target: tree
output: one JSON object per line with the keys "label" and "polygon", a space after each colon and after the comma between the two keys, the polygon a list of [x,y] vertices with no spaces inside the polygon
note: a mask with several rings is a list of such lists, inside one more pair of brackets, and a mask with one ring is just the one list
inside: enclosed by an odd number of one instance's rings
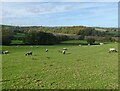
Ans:
{"label": "tree", "polygon": [[47,45],[54,44],[58,43],[58,39],[54,34],[41,31],[37,30],[29,30],[26,34],[25,38],[24,39],[24,43],[27,44],[39,45],[43,44],[41,45]]}
{"label": "tree", "polygon": [[9,30],[9,28],[4,27],[0,30],[2,30],[2,45],[9,45],[10,44],[13,37],[13,33],[15,33],[11,30]]}
{"label": "tree", "polygon": [[93,38],[88,38],[87,41],[88,44],[94,44],[95,43],[95,39]]}
{"label": "tree", "polygon": [[81,37],[79,34],[78,40],[84,40],[85,36],[81,35]]}

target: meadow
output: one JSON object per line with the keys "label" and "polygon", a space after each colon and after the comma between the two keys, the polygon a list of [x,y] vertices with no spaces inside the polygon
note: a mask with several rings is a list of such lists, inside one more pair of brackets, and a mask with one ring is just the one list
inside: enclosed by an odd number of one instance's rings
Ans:
{"label": "meadow", "polygon": [[[82,46],[74,45],[66,45],[62,44],[60,45],[40,46],[3,46],[2,49],[10,51],[10,53],[6,55],[5,54],[1,55],[2,57],[2,86],[3,89],[55,89],[114,89],[118,88],[118,53],[108,53],[109,49],[109,48],[113,47],[117,49],[118,49],[118,44],[116,43],[107,43],[109,44],[99,45],[92,45],[90,46],[86,45]],[[62,50],[62,48],[68,48],[68,52],[64,55],[62,53],[58,52],[58,50]],[[32,51],[34,55],[30,56],[25,56],[26,51]],[[50,51],[46,52],[45,51],[46,47]]]}

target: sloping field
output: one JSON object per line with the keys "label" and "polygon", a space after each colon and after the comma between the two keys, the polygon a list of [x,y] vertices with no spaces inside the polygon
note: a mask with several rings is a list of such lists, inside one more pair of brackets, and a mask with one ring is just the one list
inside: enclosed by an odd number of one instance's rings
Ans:
{"label": "sloping field", "polygon": [[[70,46],[63,45],[45,46],[3,46],[3,50],[7,50],[11,52],[10,53],[6,55],[2,55],[2,69],[3,79],[2,81],[3,89],[21,89],[19,88],[26,89],[53,89],[51,88],[60,89],[71,89],[69,88],[76,89],[85,89],[89,88],[94,89],[106,89],[110,88],[111,89],[118,88],[118,53],[108,53],[109,49],[109,48],[114,47],[117,49],[117,44],[113,43],[109,44],[89,46],[81,46],[81,47],[76,45],[74,46],[70,45]],[[68,48],[68,52],[64,55],[58,51],[63,49],[61,48]],[[25,56],[26,51],[30,51],[34,52],[32,56]],[[45,51],[46,47],[49,51],[46,53]]]}

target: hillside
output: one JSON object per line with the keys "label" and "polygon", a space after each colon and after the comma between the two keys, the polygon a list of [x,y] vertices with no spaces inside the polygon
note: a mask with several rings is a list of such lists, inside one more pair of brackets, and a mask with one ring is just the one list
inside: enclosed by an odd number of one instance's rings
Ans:
{"label": "hillside", "polygon": [[[79,26],[66,26],[56,27],[40,26],[13,26],[5,25],[1,25],[2,27],[2,40],[4,41],[3,45],[4,44],[9,40],[9,42],[6,43],[10,43],[10,39],[11,40],[21,40],[25,42],[26,38],[27,39],[26,43],[31,41],[32,43],[36,43],[35,40],[36,41],[40,40],[37,43],[38,44],[40,43],[40,41],[43,41],[44,44],[46,40],[47,45],[48,44],[48,40],[52,38],[51,36],[53,36],[54,41],[56,41],[56,43],[58,43],[62,41],[69,40],[77,40],[75,39],[79,40],[83,40],[87,38],[93,38],[97,40],[98,39],[100,41],[112,41],[117,40],[117,37],[119,37],[118,30],[117,28],[107,28],[95,27]],[[30,37],[34,40],[29,39]],[[41,40],[42,38],[44,40]],[[32,38],[31,36],[32,34]],[[49,42],[51,42],[50,40]]]}

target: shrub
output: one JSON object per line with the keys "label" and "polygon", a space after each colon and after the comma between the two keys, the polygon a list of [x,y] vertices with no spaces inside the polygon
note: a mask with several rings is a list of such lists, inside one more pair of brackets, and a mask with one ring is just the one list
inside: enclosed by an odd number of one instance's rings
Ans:
{"label": "shrub", "polygon": [[87,41],[88,44],[94,44],[95,43],[95,39],[93,38],[88,38]]}

